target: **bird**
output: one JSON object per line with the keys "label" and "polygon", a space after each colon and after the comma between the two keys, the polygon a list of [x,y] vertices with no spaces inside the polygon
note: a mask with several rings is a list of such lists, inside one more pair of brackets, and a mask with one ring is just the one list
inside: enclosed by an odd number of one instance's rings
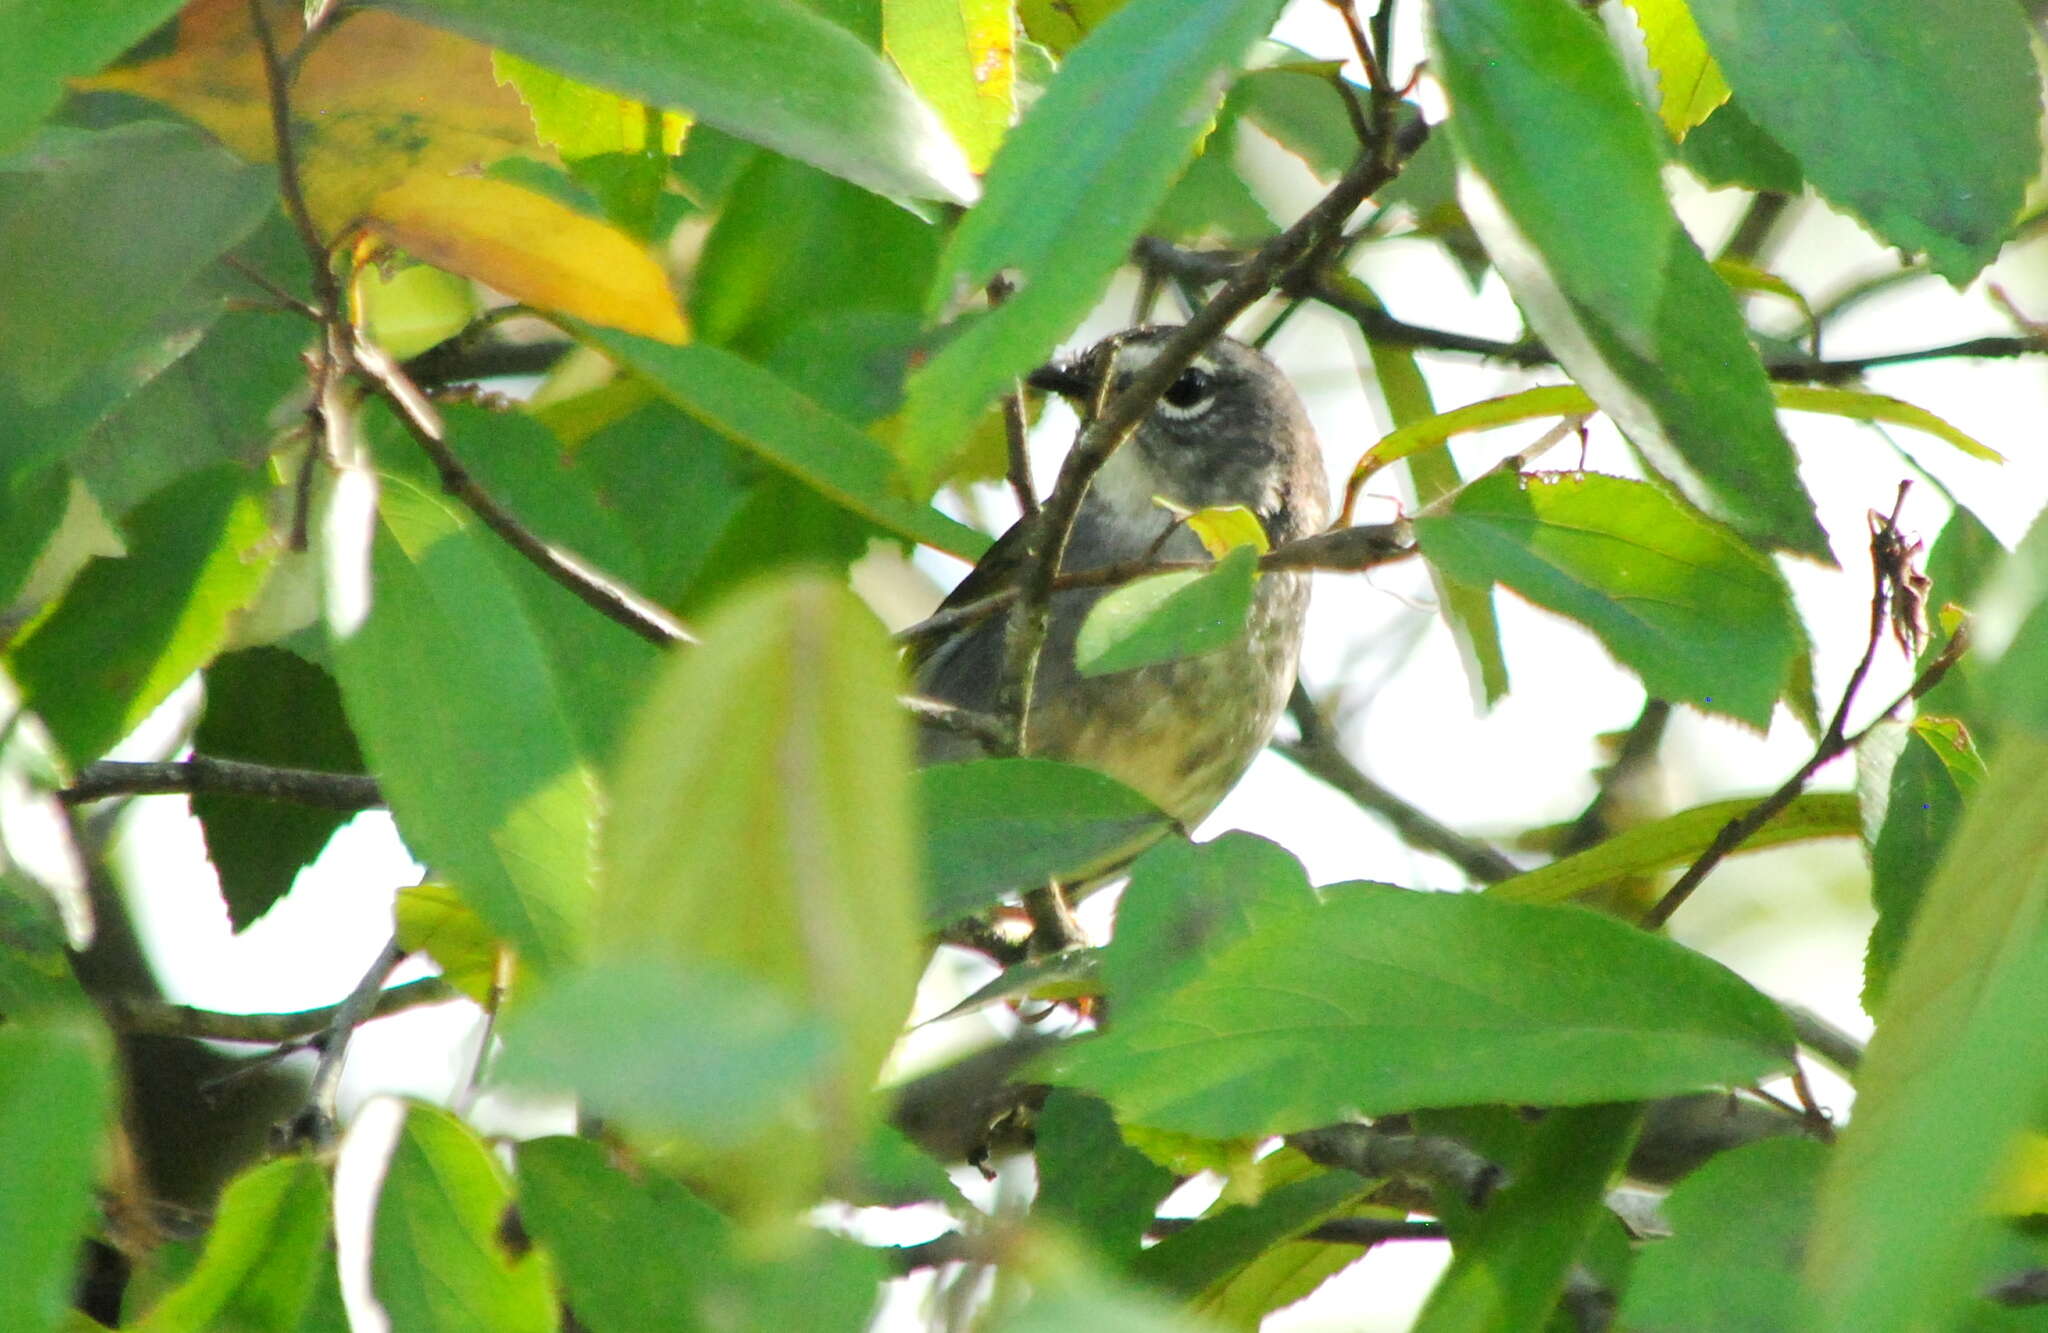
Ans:
{"label": "bird", "polygon": [[[1026,725],[1030,754],[1092,767],[1145,795],[1184,830],[1192,830],[1218,805],[1270,739],[1294,684],[1309,596],[1307,572],[1271,569],[1259,575],[1243,637],[1208,653],[1090,677],[1076,670],[1074,645],[1082,623],[1108,588],[1056,590]],[[1220,335],[1175,378],[1148,415],[1093,477],[1079,507],[1060,571],[1069,574],[1145,557],[1166,561],[1207,559],[1201,540],[1177,515],[1219,506],[1242,506],[1256,515],[1273,547],[1321,531],[1328,521],[1329,491],[1319,443],[1300,398],[1278,365],[1244,342]],[[995,708],[1004,666],[1007,615],[994,613],[916,651],[911,662],[917,695],[985,713]],[[1026,382],[1072,401],[1083,421],[1156,358],[1179,326],[1146,324],[1107,336],[1077,357],[1034,370]],[[1011,585],[1022,570],[1033,520],[1028,515],[1005,533],[940,607],[941,614]],[[933,763],[983,757],[984,741],[929,722],[920,727],[920,760]]]}

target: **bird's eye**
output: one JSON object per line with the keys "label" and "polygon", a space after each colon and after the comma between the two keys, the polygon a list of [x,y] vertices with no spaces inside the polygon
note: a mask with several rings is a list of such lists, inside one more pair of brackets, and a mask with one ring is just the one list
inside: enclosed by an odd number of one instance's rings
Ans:
{"label": "bird's eye", "polygon": [[1182,372],[1162,395],[1162,402],[1171,416],[1185,417],[1194,415],[1206,406],[1214,392],[1214,376],[1198,367],[1190,367]]}

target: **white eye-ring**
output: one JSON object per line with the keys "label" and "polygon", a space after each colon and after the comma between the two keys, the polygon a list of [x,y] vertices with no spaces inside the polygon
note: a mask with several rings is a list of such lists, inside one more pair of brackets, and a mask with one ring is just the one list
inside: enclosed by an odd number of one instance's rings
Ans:
{"label": "white eye-ring", "polygon": [[1203,414],[1213,405],[1215,393],[1215,380],[1213,375],[1199,367],[1191,366],[1182,372],[1166,390],[1159,401],[1158,408],[1162,415],[1174,420],[1190,420]]}

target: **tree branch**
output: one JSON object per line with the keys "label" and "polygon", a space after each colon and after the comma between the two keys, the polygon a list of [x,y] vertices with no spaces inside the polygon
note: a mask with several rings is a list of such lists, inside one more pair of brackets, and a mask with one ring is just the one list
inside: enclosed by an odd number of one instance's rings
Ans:
{"label": "tree branch", "polygon": [[63,803],[73,806],[114,796],[181,793],[220,793],[283,801],[345,811],[356,811],[384,805],[376,780],[367,776],[272,766],[195,754],[184,760],[161,762],[102,761],[86,766],[73,784],[58,793]]}
{"label": "tree branch", "polygon": [[1320,1165],[1347,1170],[1368,1178],[1394,1177],[1446,1190],[1473,1207],[1482,1207],[1507,1180],[1505,1170],[1453,1139],[1438,1136],[1391,1133],[1360,1123],[1344,1123],[1288,1135],[1285,1141]]}
{"label": "tree branch", "polygon": [[[304,1041],[332,1028],[341,1016],[343,1004],[301,1011],[245,1014],[221,1012],[140,997],[105,996],[99,1002],[110,1026],[125,1032],[145,1036],[187,1038],[283,1045]],[[426,977],[377,992],[358,1022],[366,1022],[415,1008],[461,998],[460,993],[441,977]]]}

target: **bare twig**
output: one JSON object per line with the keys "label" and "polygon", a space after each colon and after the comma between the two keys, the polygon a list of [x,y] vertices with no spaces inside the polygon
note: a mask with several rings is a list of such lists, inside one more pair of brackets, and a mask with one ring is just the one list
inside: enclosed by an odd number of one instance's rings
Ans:
{"label": "bare twig", "polygon": [[321,1149],[331,1145],[339,1129],[338,1093],[347,1047],[356,1029],[373,1014],[386,980],[406,954],[394,938],[378,955],[354,990],[333,1010],[333,1018],[319,1038],[320,1055],[310,1083],[305,1104],[292,1118],[277,1128],[276,1137],[286,1145],[310,1144]]}
{"label": "bare twig", "polygon": [[59,796],[69,806],[117,796],[177,793],[224,793],[356,812],[384,804],[376,781],[368,776],[272,766],[194,754],[185,760],[161,762],[102,761],[87,766]]}
{"label": "bare twig", "polygon": [[[1040,504],[1033,481],[1027,449],[1027,419],[1022,383],[1014,380],[1012,386],[1004,396],[1002,405],[1006,444],[1006,478],[1022,515],[1028,519],[1039,511]],[[1015,289],[1010,278],[1000,275],[987,284],[987,293],[991,306],[1000,305]]]}
{"label": "bare twig", "polygon": [[[215,1011],[139,997],[111,996],[99,999],[110,1027],[138,1035],[286,1045],[301,1043],[333,1028],[343,1010],[340,1004],[302,1011],[244,1014]],[[460,998],[460,993],[441,977],[426,977],[377,992],[360,1021],[368,1021],[416,1008]]]}
{"label": "bare twig", "polygon": [[1800,1043],[1843,1075],[1853,1074],[1859,1066],[1864,1050],[1861,1042],[1814,1011],[1791,1002],[1780,1000],[1779,1005],[1789,1020]]}
{"label": "bare twig", "polygon": [[1383,817],[1404,843],[1445,858],[1481,883],[1497,882],[1519,873],[1519,869],[1498,850],[1449,828],[1372,780],[1345,756],[1334,729],[1298,683],[1289,706],[1302,735],[1299,742],[1275,746],[1283,755],[1367,809]]}
{"label": "bare twig", "polygon": [[1653,764],[1672,713],[1670,702],[1650,697],[1623,736],[1611,763],[1601,772],[1595,796],[1566,829],[1555,850],[1560,859],[1602,842],[1614,832],[1613,815],[1618,798]]}
{"label": "bare twig", "polygon": [[[1337,572],[1363,572],[1413,555],[1412,533],[1405,523],[1358,525],[1287,542],[1260,556],[1259,570],[1310,569]],[[1013,585],[959,606],[947,608],[895,634],[898,643],[914,645],[936,641],[985,619],[1016,600],[1020,591]],[[1157,574],[1214,568],[1209,562],[1145,558],[1059,574],[1053,581],[1054,590],[1115,586]]]}
{"label": "bare twig", "polygon": [[1892,593],[1884,556],[1877,548],[1890,535],[1895,537],[1896,510],[1892,520],[1873,532],[1873,590],[1866,647],[1845,686],[1841,701],[1809,759],[1781,786],[1742,815],[1729,821],[1687,870],[1645,915],[1641,923],[1647,930],[1661,927],[1721,861],[1790,804],[1804,789],[1816,771],[1858,744],[1877,722],[1894,715],[1898,709],[1922,696],[1943,678],[1968,647],[1967,626],[1960,626],[1939,655],[1922,671],[1909,688],[1853,737],[1846,732],[1847,716],[1869,670],[1887,626]]}
{"label": "bare twig", "polygon": [[996,715],[965,708],[942,701],[920,696],[901,696],[898,701],[920,720],[978,741],[991,755],[1011,754],[1015,746],[1015,738],[1006,720]]}
{"label": "bare twig", "polygon": [[334,322],[345,309],[341,288],[332,269],[329,242],[322,237],[312,217],[304,194],[292,126],[289,96],[291,75],[275,41],[263,0],[249,0],[252,25],[265,70],[266,91],[282,202],[311,262],[316,310],[324,322]]}

